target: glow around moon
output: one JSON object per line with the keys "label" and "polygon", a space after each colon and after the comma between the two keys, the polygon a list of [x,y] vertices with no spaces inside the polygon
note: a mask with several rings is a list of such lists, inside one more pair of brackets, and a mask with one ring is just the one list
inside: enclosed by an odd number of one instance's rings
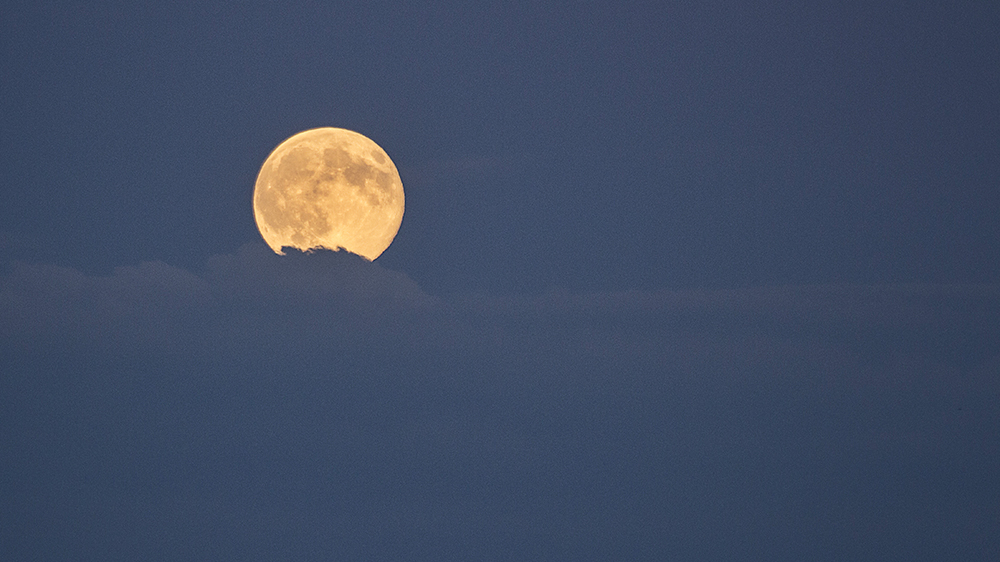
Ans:
{"label": "glow around moon", "polygon": [[384,150],[371,140],[357,132],[336,128],[319,128],[301,132],[282,142],[266,159],[256,180],[253,203],[256,223],[266,243],[280,255],[284,246],[305,250],[324,248],[334,250],[342,248],[371,260],[377,258],[391,243],[399,229],[404,211],[404,191],[397,169]]}

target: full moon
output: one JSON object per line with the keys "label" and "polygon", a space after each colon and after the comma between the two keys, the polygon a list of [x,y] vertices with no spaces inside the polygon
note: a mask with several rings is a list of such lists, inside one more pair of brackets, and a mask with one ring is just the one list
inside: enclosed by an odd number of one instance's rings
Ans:
{"label": "full moon", "polygon": [[392,242],[400,226],[404,210],[404,190],[397,169],[384,150],[373,141],[358,133],[344,129],[326,127],[301,132],[280,143],[266,159],[256,179],[253,202],[256,224],[266,243],[277,253],[282,254],[282,247],[290,246],[304,251],[321,248],[336,250],[341,248],[371,260],[377,258]]}

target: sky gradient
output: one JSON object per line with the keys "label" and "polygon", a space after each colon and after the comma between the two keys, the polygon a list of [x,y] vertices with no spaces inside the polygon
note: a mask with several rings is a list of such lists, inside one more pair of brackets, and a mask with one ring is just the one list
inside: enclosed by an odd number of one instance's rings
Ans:
{"label": "sky gradient", "polygon": [[[278,4],[7,2],[0,23],[0,155],[5,173],[0,225],[0,560],[102,560],[997,560],[1000,542],[1000,194],[1000,9],[986,2],[770,2],[503,4],[365,2],[364,8],[294,0]],[[383,147],[400,170],[407,208],[396,241],[374,263],[339,251],[275,256],[256,231],[251,204],[255,176],[271,149],[298,131],[327,126],[357,130]]]}

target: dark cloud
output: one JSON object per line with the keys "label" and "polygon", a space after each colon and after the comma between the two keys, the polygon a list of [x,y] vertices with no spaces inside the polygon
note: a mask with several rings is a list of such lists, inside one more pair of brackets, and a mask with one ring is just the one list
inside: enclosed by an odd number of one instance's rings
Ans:
{"label": "dark cloud", "polygon": [[533,295],[464,294],[445,298],[429,295],[404,275],[342,251],[277,256],[263,245],[250,245],[231,255],[215,256],[197,273],[152,261],[97,277],[50,265],[11,264],[0,281],[0,433],[5,477],[0,485],[0,551],[5,559],[410,559],[845,559],[893,560],[996,557],[1000,463],[1000,332],[995,325],[1000,297],[997,286],[822,286],[713,291],[546,292]]}

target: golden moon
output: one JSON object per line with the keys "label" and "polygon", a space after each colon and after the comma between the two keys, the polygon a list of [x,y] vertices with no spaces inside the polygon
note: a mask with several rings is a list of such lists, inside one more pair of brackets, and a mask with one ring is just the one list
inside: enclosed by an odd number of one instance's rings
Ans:
{"label": "golden moon", "polygon": [[377,258],[391,244],[400,226],[404,210],[404,190],[397,169],[384,150],[373,141],[358,133],[344,129],[326,127],[301,132],[280,143],[266,159],[256,179],[253,202],[256,224],[266,243],[278,254],[282,254],[282,247],[288,246],[303,250],[323,248],[334,250],[341,248],[371,260]]}

